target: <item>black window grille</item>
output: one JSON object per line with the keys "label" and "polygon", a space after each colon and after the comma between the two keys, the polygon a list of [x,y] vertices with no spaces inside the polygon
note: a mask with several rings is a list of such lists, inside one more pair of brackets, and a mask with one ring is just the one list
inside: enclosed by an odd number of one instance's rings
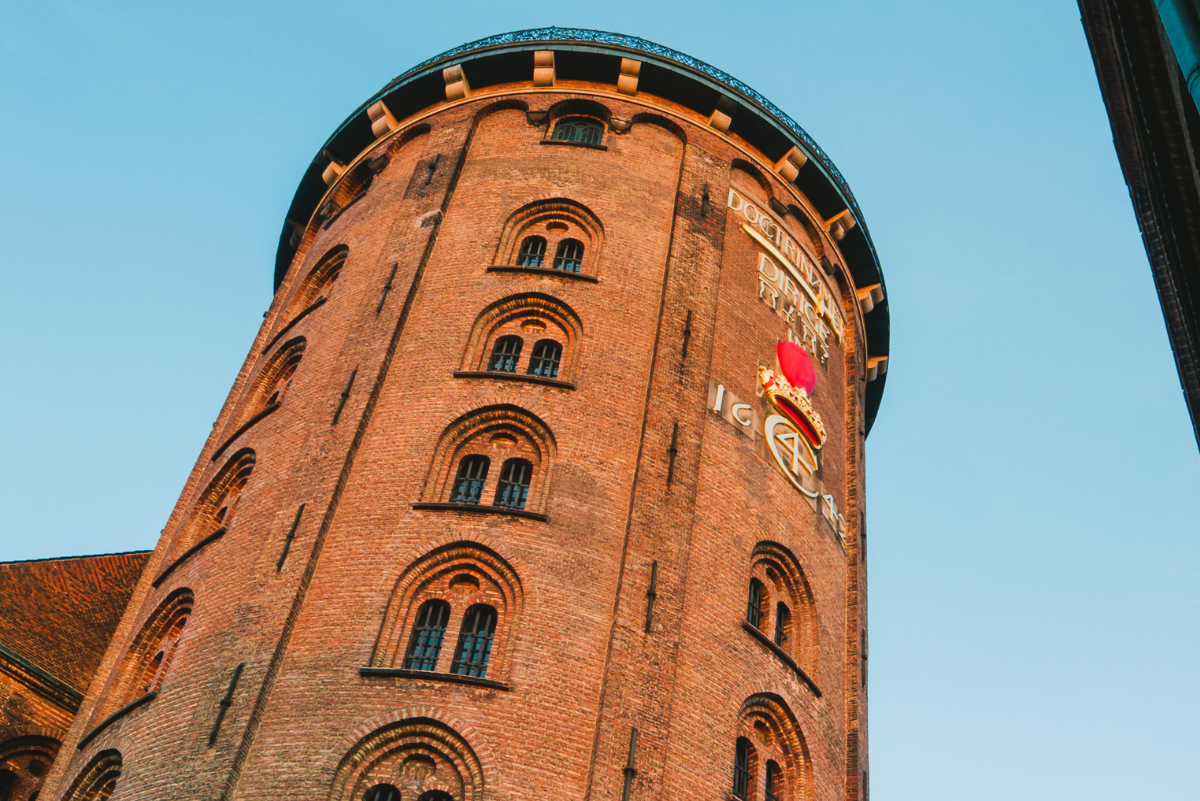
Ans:
{"label": "black window grille", "polygon": [[764,604],[765,596],[763,584],[757,579],[752,578],[750,581],[746,615],[747,622],[754,627],[761,629],[764,615]]}
{"label": "black window grille", "polygon": [[523,343],[521,337],[509,335],[499,338],[495,343],[489,363],[489,370],[499,372],[515,372],[517,367]]}
{"label": "black window grille", "polygon": [[553,265],[553,269],[575,273],[580,272],[584,250],[583,244],[579,240],[573,239],[564,239],[558,244]]}
{"label": "black window grille", "polygon": [[451,496],[451,501],[455,503],[480,504],[481,497],[489,466],[489,458],[481,455],[470,455],[463,458],[460,463]]}
{"label": "black window grille", "polygon": [[746,801],[749,797],[749,793],[751,781],[751,759],[752,747],[748,739],[739,737],[736,744],[734,777],[733,786],[733,795],[737,798]]}
{"label": "black window grille", "polygon": [[548,378],[557,378],[562,351],[562,345],[554,340],[546,339],[537,342],[531,355],[528,371],[529,374]]}
{"label": "black window grille", "polygon": [[517,262],[518,266],[535,267],[542,267],[548,242],[541,236],[533,235],[525,238],[521,245]]}
{"label": "black window grille", "polygon": [[552,138],[555,140],[597,145],[601,143],[604,127],[599,121],[580,118],[569,118],[561,120],[556,124]]}
{"label": "black window grille", "polygon": [[497,487],[495,505],[516,509],[525,509],[532,472],[532,467],[530,462],[524,459],[515,458],[505,461]]}
{"label": "black window grille", "polygon": [[430,600],[420,607],[411,637],[408,652],[404,665],[405,669],[414,670],[432,671],[436,669],[438,658],[445,633],[450,611],[450,605],[442,600]]}
{"label": "black window grille", "polygon": [[391,784],[379,784],[370,788],[364,796],[362,801],[400,801],[401,796],[399,790]]}
{"label": "black window grille", "polygon": [[417,801],[453,801],[453,797],[446,792],[439,790],[431,790],[421,795]]}
{"label": "black window grille", "polygon": [[790,621],[790,613],[785,603],[779,602],[776,608],[776,622],[774,639],[775,644],[781,647],[785,645]]}
{"label": "black window grille", "polygon": [[781,772],[778,764],[775,761],[771,760],[767,762],[765,773],[765,801],[780,801],[782,792]]}
{"label": "black window grille", "polygon": [[488,605],[478,604],[469,608],[464,618],[458,645],[451,669],[454,674],[479,678],[485,678],[493,641],[497,619],[496,609]]}

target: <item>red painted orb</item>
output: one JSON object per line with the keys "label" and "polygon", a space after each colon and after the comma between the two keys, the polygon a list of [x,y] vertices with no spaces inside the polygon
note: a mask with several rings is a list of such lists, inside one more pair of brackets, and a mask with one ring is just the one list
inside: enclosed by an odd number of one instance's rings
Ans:
{"label": "red painted orb", "polygon": [[797,343],[789,341],[781,341],[777,347],[777,358],[782,374],[793,386],[803,389],[808,395],[812,395],[816,382],[816,374],[814,364],[810,355],[801,347]]}

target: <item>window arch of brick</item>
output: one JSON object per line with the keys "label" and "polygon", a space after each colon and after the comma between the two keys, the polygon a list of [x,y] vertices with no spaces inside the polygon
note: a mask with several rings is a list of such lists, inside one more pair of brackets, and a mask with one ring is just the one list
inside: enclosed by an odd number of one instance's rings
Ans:
{"label": "window arch of brick", "polygon": [[[765,693],[753,695],[744,702],[739,712],[737,740],[744,740],[750,749],[751,759],[747,800],[764,798],[767,767],[772,766],[773,793],[776,801],[812,801],[812,768],[807,746],[796,718],[784,700],[777,695]],[[736,752],[737,742],[731,744],[730,752]]]}
{"label": "window arch of brick", "polygon": [[62,801],[106,801],[116,790],[123,766],[122,757],[118,751],[111,749],[98,753],[72,783],[69,789],[62,797]]}
{"label": "window arch of brick", "polygon": [[[25,801],[38,792],[60,747],[60,741],[54,738],[42,735],[26,735],[11,738],[0,744],[0,773],[11,774],[8,787],[4,787],[4,782],[0,781],[0,798],[10,798],[14,801]],[[8,796],[3,795],[5,790],[9,792]]]}
{"label": "window arch of brick", "polygon": [[[524,603],[522,587],[516,572],[508,562],[492,550],[478,543],[462,541],[446,545],[425,555],[407,567],[398,579],[387,608],[371,662],[372,667],[403,667],[410,650],[412,634],[422,610],[433,601],[449,604],[448,620],[434,672],[450,672],[464,633],[464,621],[469,625],[468,611],[480,606],[488,606],[495,610],[495,620],[485,678],[500,681],[506,680],[510,667],[514,635],[518,628]],[[462,675],[472,675],[468,669]]]}
{"label": "window arch of brick", "polygon": [[345,245],[337,245],[325,253],[315,266],[307,274],[289,304],[286,318],[290,320],[301,313],[309,310],[319,301],[323,303],[332,296],[349,253],[349,248]]}
{"label": "window arch of brick", "polygon": [[328,797],[329,801],[361,801],[367,791],[381,783],[397,787],[403,799],[417,799],[440,792],[457,801],[483,801],[485,791],[484,776],[479,757],[463,736],[445,724],[430,718],[413,717],[379,728],[359,741],[342,759],[336,771]]}
{"label": "window arch of brick", "polygon": [[194,606],[194,596],[190,589],[182,588],[174,591],[151,613],[126,651],[112,685],[93,721],[99,722],[128,704],[150,693],[158,693],[173,661],[183,631]]}
{"label": "window arch of brick", "polygon": [[[583,248],[579,268],[568,271],[572,274],[596,277],[603,248],[604,230],[599,218],[584,205],[566,198],[552,198],[531,203],[513,213],[506,222],[502,230],[494,264],[541,268],[553,271],[555,256],[558,252],[560,244],[566,240],[577,240]],[[539,247],[543,257],[540,264],[522,264],[523,245],[528,249],[527,240],[540,239]]]}
{"label": "window arch of brick", "polygon": [[[462,371],[487,372],[492,365],[491,358],[499,340],[506,337],[519,337],[523,343],[513,374],[517,376],[535,376],[569,382],[575,381],[581,354],[583,327],[577,314],[564,302],[552,296],[538,293],[526,293],[505,298],[490,305],[477,317],[468,340],[461,367]],[[559,344],[558,364],[553,376],[541,375],[537,345],[547,339]]]}
{"label": "window arch of brick", "polygon": [[606,127],[611,119],[611,113],[608,107],[596,101],[584,98],[572,98],[560,101],[550,106],[548,110],[550,123],[549,130],[553,131],[559,121],[569,118],[592,118]]}
{"label": "window arch of brick", "polygon": [[254,379],[232,427],[235,433],[240,433],[241,429],[283,403],[292,380],[302,360],[307,344],[305,337],[296,337],[279,346]]}
{"label": "window arch of brick", "polygon": [[242,496],[256,463],[256,456],[253,450],[246,448],[238,451],[230,456],[214,478],[200,494],[178,536],[172,550],[172,558],[178,559],[199,543],[219,531],[229,530],[233,527]]}
{"label": "window arch of brick", "polygon": [[460,463],[469,456],[482,456],[488,459],[490,466],[479,495],[481,504],[490,505],[496,494],[504,463],[511,459],[523,459],[529,462],[531,472],[524,511],[539,514],[544,513],[550,484],[551,467],[556,449],[554,435],[541,419],[520,407],[505,404],[481,408],[459,418],[446,429],[438,442],[421,501],[428,503],[452,503],[452,495]]}
{"label": "window arch of brick", "polygon": [[758,628],[802,668],[808,676],[814,680],[818,650],[818,621],[812,592],[801,565],[791,550],[776,542],[760,541],[752,551],[751,580],[760,582],[764,588],[763,615]]}

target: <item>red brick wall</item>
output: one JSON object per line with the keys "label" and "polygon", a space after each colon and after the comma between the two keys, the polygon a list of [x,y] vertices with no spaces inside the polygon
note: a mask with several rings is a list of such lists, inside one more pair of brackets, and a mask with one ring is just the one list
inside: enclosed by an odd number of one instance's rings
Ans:
{"label": "red brick wall", "polygon": [[[620,798],[632,726],[639,732],[632,798],[721,798],[731,790],[735,738],[748,731],[786,763],[787,800],[855,798],[864,725],[858,667],[862,340],[849,287],[841,286],[847,332],[819,373],[814,402],[829,431],[821,477],[846,519],[845,544],[752,440],[706,407],[711,380],[768,414],[756,393],[758,364],[770,366],[786,323],[757,299],[757,249],[724,206],[734,159],[764,160],[696,115],[652,98],[599,97],[612,116],[634,121],[627,134],[606,133],[603,148],[543,143],[547,129],[527,123],[526,113],[594,90],[585,86],[536,92],[503,86],[440,111],[374,146],[392,159],[366,192],[330,222],[312,223],[77,718],[44,797],[58,798],[97,753],[113,747],[123,755],[118,798],[358,798],[369,783],[386,776],[406,793],[440,787],[463,799]],[[440,676],[362,675],[359,668],[395,664],[376,656],[382,626],[402,575],[422,557],[467,541],[515,576],[514,613],[502,616],[493,684],[465,684]],[[477,319],[490,305],[519,294],[550,297],[577,315],[580,332],[568,386],[455,375],[468,358]],[[508,447],[539,449],[529,517],[414,506],[430,499],[441,453],[452,471],[457,444],[442,439],[481,409],[530,435],[512,447],[495,438],[489,494]],[[743,625],[753,549],[767,539],[792,551],[805,573],[816,611],[813,688]],[[584,267],[596,282],[543,273],[492,270],[508,219],[530,203],[557,199],[582,204],[602,225],[603,250]],[[77,751],[120,679],[117,666],[150,614],[171,592],[187,587],[195,603],[157,697],[107,727]],[[256,462],[228,531],[162,575],[182,551],[175,543],[198,500],[232,454],[252,448]],[[210,457],[244,418],[244,394],[277,348],[299,335],[308,343],[282,406],[241,433],[215,461]],[[329,299],[262,352],[299,310],[291,299],[323,255],[343,244],[350,252]],[[440,670],[447,670],[455,629],[470,598],[501,602],[503,582],[458,597],[443,575],[429,590],[453,604]],[[788,223],[792,234],[839,261],[816,217]],[[810,205],[782,182],[767,178],[775,197],[806,215]],[[211,747],[210,735],[237,665],[245,665]],[[645,631],[650,564],[657,563],[657,594],[649,632]],[[302,503],[285,562],[276,566]],[[380,310],[381,292],[395,264],[393,286]],[[337,424],[331,420],[353,375]]]}

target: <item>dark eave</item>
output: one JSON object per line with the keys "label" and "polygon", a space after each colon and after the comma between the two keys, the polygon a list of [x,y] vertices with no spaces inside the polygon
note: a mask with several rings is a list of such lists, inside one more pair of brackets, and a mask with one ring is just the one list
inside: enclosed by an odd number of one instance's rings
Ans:
{"label": "dark eave", "polygon": [[[500,34],[460,46],[430,59],[395,79],[357,108],[326,141],[304,174],[281,232],[275,271],[275,289],[279,287],[294,256],[291,221],[303,226],[311,217],[327,188],[321,176],[331,157],[348,164],[375,141],[366,109],[381,99],[400,121],[446,100],[442,69],[451,64],[461,65],[473,90],[531,79],[534,50],[554,49],[558,78],[616,85],[622,56],[642,61],[638,91],[685,106],[707,117],[722,97],[736,105],[729,130],[774,162],[796,145],[809,157],[794,182],[825,220],[849,209],[856,222],[839,244],[855,286],[883,285],[883,300],[864,317],[869,357],[886,357],[889,353],[889,310],[885,281],[865,220],[847,183],[834,164],[806,131],[775,105],[744,83],[702,61],[643,39],[613,33],[580,29],[544,28]],[[869,433],[880,404],[887,373],[882,372],[867,385],[865,421]]]}

